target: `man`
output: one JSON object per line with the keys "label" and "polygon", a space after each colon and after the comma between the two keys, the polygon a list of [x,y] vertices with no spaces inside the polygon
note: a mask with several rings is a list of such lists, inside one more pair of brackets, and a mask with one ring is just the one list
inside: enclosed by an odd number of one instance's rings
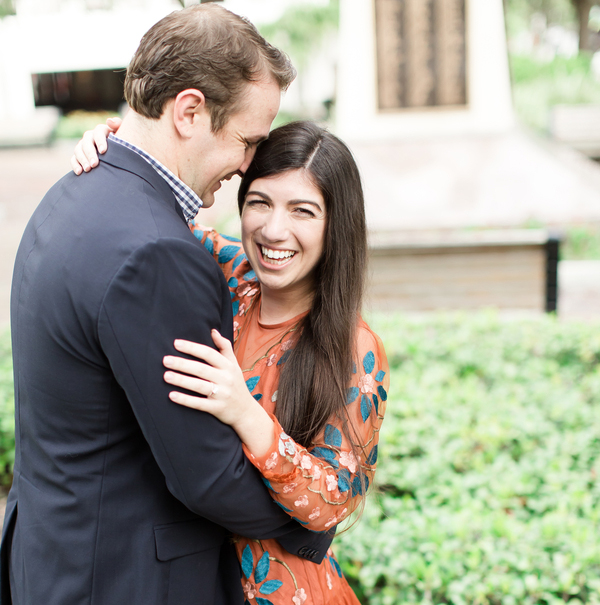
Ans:
{"label": "man", "polygon": [[206,4],[168,15],[146,33],[126,74],[126,98],[132,108],[99,167],[83,177],[66,176],[48,192],[27,226],[16,260],[11,301],[17,426],[14,483],[8,500],[1,554],[2,604],[53,605],[242,604],[239,566],[230,539],[230,532],[257,538],[276,537],[288,551],[320,561],[331,538],[304,530],[275,506],[232,430],[211,416],[170,403],[163,378],[162,356],[174,352],[173,339],[182,337],[212,345],[211,328],[231,337],[232,314],[227,285],[217,265],[186,226],[201,205],[210,206],[222,180],[246,169],[260,140],[264,139],[278,110],[280,95],[294,77],[293,67],[281,53],[266,43],[249,23],[216,5]]}

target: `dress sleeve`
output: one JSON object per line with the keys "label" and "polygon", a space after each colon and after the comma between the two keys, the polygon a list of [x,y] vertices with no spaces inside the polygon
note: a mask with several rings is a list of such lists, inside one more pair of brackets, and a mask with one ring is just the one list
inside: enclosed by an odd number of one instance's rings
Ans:
{"label": "dress sleeve", "polygon": [[190,224],[190,228],[195,237],[202,242],[205,247],[212,255],[219,265],[227,281],[231,292],[234,292],[238,286],[238,278],[234,277],[234,273],[239,266],[247,259],[242,246],[241,241],[237,238],[221,234],[211,227],[204,226],[192,221]]}
{"label": "dress sleeve", "polygon": [[389,385],[389,369],[381,340],[363,323],[358,332],[357,352],[353,376],[347,392],[347,405],[350,433],[354,432],[354,451],[342,430],[342,423],[337,419],[332,419],[312,447],[308,449],[298,444],[286,434],[274,416],[275,430],[273,444],[268,452],[260,457],[255,457],[244,447],[247,456],[261,473],[276,502],[293,518],[314,531],[326,531],[347,517],[360,503],[373,479],[377,460],[379,431],[385,410]]}

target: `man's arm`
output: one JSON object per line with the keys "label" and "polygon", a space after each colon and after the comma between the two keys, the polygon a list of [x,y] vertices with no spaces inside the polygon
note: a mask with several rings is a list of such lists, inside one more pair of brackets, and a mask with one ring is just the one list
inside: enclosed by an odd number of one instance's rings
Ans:
{"label": "man's arm", "polygon": [[218,268],[210,256],[194,243],[176,239],[163,239],[139,249],[130,256],[113,279],[104,299],[98,326],[100,341],[116,378],[128,397],[139,424],[158,464],[165,476],[169,490],[192,511],[236,533],[252,538],[278,538],[283,546],[296,554],[305,556],[307,549],[324,555],[331,538],[304,530],[275,505],[256,471],[244,455],[240,441],[234,431],[210,415],[173,404],[167,396],[172,387],[163,382],[163,355],[175,353],[173,340],[183,338],[213,346],[210,330],[215,328],[227,334],[231,329],[226,323],[230,321],[229,294]]}

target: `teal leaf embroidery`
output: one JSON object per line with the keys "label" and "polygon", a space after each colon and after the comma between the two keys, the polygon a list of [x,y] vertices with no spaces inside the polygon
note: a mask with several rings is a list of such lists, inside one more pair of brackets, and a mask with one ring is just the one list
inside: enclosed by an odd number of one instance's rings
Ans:
{"label": "teal leaf embroidery", "polygon": [[342,443],[342,437],[341,433],[337,428],[332,425],[328,424],[325,428],[324,440],[327,445],[334,447],[341,447]]}
{"label": "teal leaf embroidery", "polygon": [[248,272],[243,276],[243,280],[247,281],[251,281],[256,279],[256,275],[254,271],[252,270]]}
{"label": "teal leaf embroidery", "polygon": [[259,589],[259,593],[267,595],[271,594],[280,588],[283,584],[283,582],[279,580],[269,580],[262,585]]}
{"label": "teal leaf embroidery", "polygon": [[351,487],[350,482],[350,472],[346,469],[341,469],[338,473],[338,487],[340,492],[343,493],[349,491]]}
{"label": "teal leaf embroidery", "polygon": [[340,578],[342,577],[342,574],[341,569],[338,563],[333,557],[329,557],[330,562],[332,566]]}
{"label": "teal leaf embroidery", "polygon": [[361,477],[357,475],[352,482],[352,497],[358,494],[361,495],[368,490],[369,481],[367,477],[363,475],[364,483],[364,492],[363,490],[363,486],[361,482]]}
{"label": "teal leaf embroidery", "polygon": [[356,374],[357,370],[356,364],[353,361],[352,368],[352,374]]}
{"label": "teal leaf embroidery", "polygon": [[259,394],[261,393],[257,394],[254,394],[253,397],[254,397],[256,401],[260,401],[261,397],[262,399],[263,394]]}
{"label": "teal leaf embroidery", "polygon": [[371,400],[363,393],[361,400],[361,415],[364,423],[369,417],[371,412],[372,406]]}
{"label": "teal leaf embroidery", "polygon": [[231,288],[237,288],[238,284],[238,280],[234,277],[231,277],[228,282],[228,286]]}
{"label": "teal leaf embroidery", "polygon": [[[258,562],[254,573],[255,581],[257,584],[263,581],[267,577],[270,567],[269,552],[265,551]],[[264,594],[269,594],[268,592]]]}
{"label": "teal leaf embroidery", "polygon": [[375,445],[371,451],[366,461],[366,464],[370,466],[374,465],[377,461],[378,455],[378,445]]}
{"label": "teal leaf embroidery", "polygon": [[382,370],[381,370],[376,374],[375,379],[376,381],[381,382],[385,376],[386,373]]}
{"label": "teal leaf embroidery", "polygon": [[327,448],[321,447],[315,447],[309,452],[313,455],[319,458],[329,461],[335,460],[336,454],[335,452]]}
{"label": "teal leaf embroidery", "polygon": [[232,270],[235,270],[243,261],[247,260],[247,256],[244,254],[240,254],[240,255],[236,257],[232,265]]}
{"label": "teal leaf embroidery", "polygon": [[378,398],[376,394],[373,394],[373,401],[377,415],[378,415],[378,410],[379,402]]}
{"label": "teal leaf embroidery", "polygon": [[382,401],[386,401],[387,399],[387,393],[383,387],[382,385],[378,386],[377,390]]}
{"label": "teal leaf embroidery", "polygon": [[241,241],[240,239],[235,237],[221,234],[221,237],[227,241],[236,242],[240,243]]}
{"label": "teal leaf embroidery", "polygon": [[246,546],[243,551],[241,565],[244,576],[249,580],[251,576],[253,571],[253,556],[249,545]]}
{"label": "teal leaf embroidery", "polygon": [[258,383],[260,379],[260,376],[254,376],[256,377],[252,377],[247,380],[246,381],[246,385],[249,391],[252,393],[252,392]]}
{"label": "teal leaf embroidery", "polygon": [[291,350],[286,350],[288,351],[285,351],[281,358],[278,360],[277,365],[278,366],[284,363],[288,358],[291,353]]}
{"label": "teal leaf embroidery", "polygon": [[352,387],[348,389],[347,396],[347,402],[345,403],[349,404],[351,403],[358,397],[359,393],[359,388],[357,387]]}
{"label": "teal leaf embroidery", "polygon": [[369,374],[373,371],[375,362],[375,358],[373,352],[369,351],[365,356],[363,360],[363,366],[366,373]]}
{"label": "teal leaf embroidery", "polygon": [[193,232],[194,236],[199,240],[203,240],[202,239],[204,235],[204,231],[196,229],[195,228]]}
{"label": "teal leaf embroidery", "polygon": [[214,246],[213,242],[208,236],[204,242],[204,246],[212,256],[214,253]]}
{"label": "teal leaf embroidery", "polygon": [[239,308],[239,300],[237,300],[232,302],[232,311],[234,316],[237,315]]}
{"label": "teal leaf embroidery", "polygon": [[218,260],[219,263],[222,264],[226,263],[232,260],[240,250],[239,246],[228,245],[222,248],[219,253]]}
{"label": "teal leaf embroidery", "polygon": [[276,500],[273,501],[282,508],[286,513],[290,513],[294,512],[293,510],[286,507],[282,504]]}
{"label": "teal leaf embroidery", "polygon": [[273,605],[272,601],[269,600],[264,598],[258,597],[255,598],[257,605]]}

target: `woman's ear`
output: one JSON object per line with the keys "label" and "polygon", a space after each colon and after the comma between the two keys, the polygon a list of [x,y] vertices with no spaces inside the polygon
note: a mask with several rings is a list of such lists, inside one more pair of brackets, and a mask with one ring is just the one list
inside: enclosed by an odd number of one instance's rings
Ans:
{"label": "woman's ear", "polygon": [[173,123],[175,128],[181,137],[185,139],[189,139],[197,133],[199,128],[204,129],[211,126],[210,115],[204,94],[199,89],[186,89],[178,94],[175,98],[173,105]]}

